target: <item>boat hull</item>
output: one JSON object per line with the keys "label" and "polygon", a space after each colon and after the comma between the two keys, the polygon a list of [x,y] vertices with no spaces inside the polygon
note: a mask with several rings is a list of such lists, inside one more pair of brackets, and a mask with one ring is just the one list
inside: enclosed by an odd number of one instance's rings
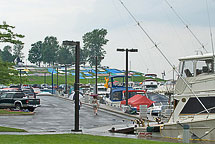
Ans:
{"label": "boat hull", "polygon": [[182,123],[169,124],[169,123],[163,125],[163,127],[161,127],[161,135],[164,137],[173,138],[177,138],[181,139],[183,138],[184,128],[183,130],[183,125],[189,125],[190,129],[189,128],[190,133],[189,138],[192,139],[209,140],[215,141],[215,119],[210,119],[212,120],[205,120],[192,122]]}

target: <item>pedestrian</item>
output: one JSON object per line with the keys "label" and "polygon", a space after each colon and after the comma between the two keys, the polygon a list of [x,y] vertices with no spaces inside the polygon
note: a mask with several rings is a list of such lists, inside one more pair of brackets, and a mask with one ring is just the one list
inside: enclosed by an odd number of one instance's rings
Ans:
{"label": "pedestrian", "polygon": [[97,113],[99,105],[97,100],[97,96],[93,96],[92,104],[93,104],[94,115],[99,115]]}

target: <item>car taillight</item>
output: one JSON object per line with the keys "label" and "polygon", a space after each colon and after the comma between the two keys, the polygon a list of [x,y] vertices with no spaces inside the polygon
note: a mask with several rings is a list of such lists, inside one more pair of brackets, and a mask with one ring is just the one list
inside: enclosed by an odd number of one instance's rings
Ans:
{"label": "car taillight", "polygon": [[27,105],[29,102],[27,99],[26,101]]}

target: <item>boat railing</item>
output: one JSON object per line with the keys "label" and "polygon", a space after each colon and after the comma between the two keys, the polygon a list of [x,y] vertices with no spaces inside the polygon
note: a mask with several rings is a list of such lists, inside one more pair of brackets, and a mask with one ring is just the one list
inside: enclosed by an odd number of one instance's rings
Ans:
{"label": "boat railing", "polygon": [[206,110],[201,111],[195,114],[191,114],[194,116],[193,118],[196,116],[208,111],[210,113],[207,113],[207,115],[206,119],[208,119],[209,115],[211,114],[210,111],[214,109],[215,109],[215,107],[210,107],[212,108],[209,108]]}

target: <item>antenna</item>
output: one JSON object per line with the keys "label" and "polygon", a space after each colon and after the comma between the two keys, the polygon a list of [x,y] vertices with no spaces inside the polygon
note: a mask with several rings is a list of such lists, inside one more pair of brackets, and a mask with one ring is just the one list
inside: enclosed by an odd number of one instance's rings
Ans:
{"label": "antenna", "polygon": [[205,47],[200,41],[197,37],[189,27],[188,24],[185,23],[185,22],[179,15],[176,11],[170,4],[167,0],[164,1],[167,3],[167,4],[172,10],[175,14],[181,21],[189,31],[192,35],[197,41],[205,51],[207,54],[208,52],[205,48]]}
{"label": "antenna", "polygon": [[210,17],[209,12],[208,1],[206,0],[207,12],[209,24],[209,26],[210,30],[209,28],[210,32],[211,44],[212,47],[213,57],[215,57],[214,54],[214,50],[213,41],[213,37],[211,27]]}
{"label": "antenna", "polygon": [[201,101],[194,92],[191,87],[188,83],[179,73],[176,69],[174,69],[174,67],[164,54],[160,49],[158,46],[152,39],[149,35],[140,24],[137,20],[128,9],[121,0],[118,1],[123,5],[123,6],[132,18],[137,24],[144,33],[154,45],[160,53],[165,59],[172,68],[173,68],[178,75],[183,81],[187,86],[191,92],[196,98],[205,110],[208,114],[209,112]]}

